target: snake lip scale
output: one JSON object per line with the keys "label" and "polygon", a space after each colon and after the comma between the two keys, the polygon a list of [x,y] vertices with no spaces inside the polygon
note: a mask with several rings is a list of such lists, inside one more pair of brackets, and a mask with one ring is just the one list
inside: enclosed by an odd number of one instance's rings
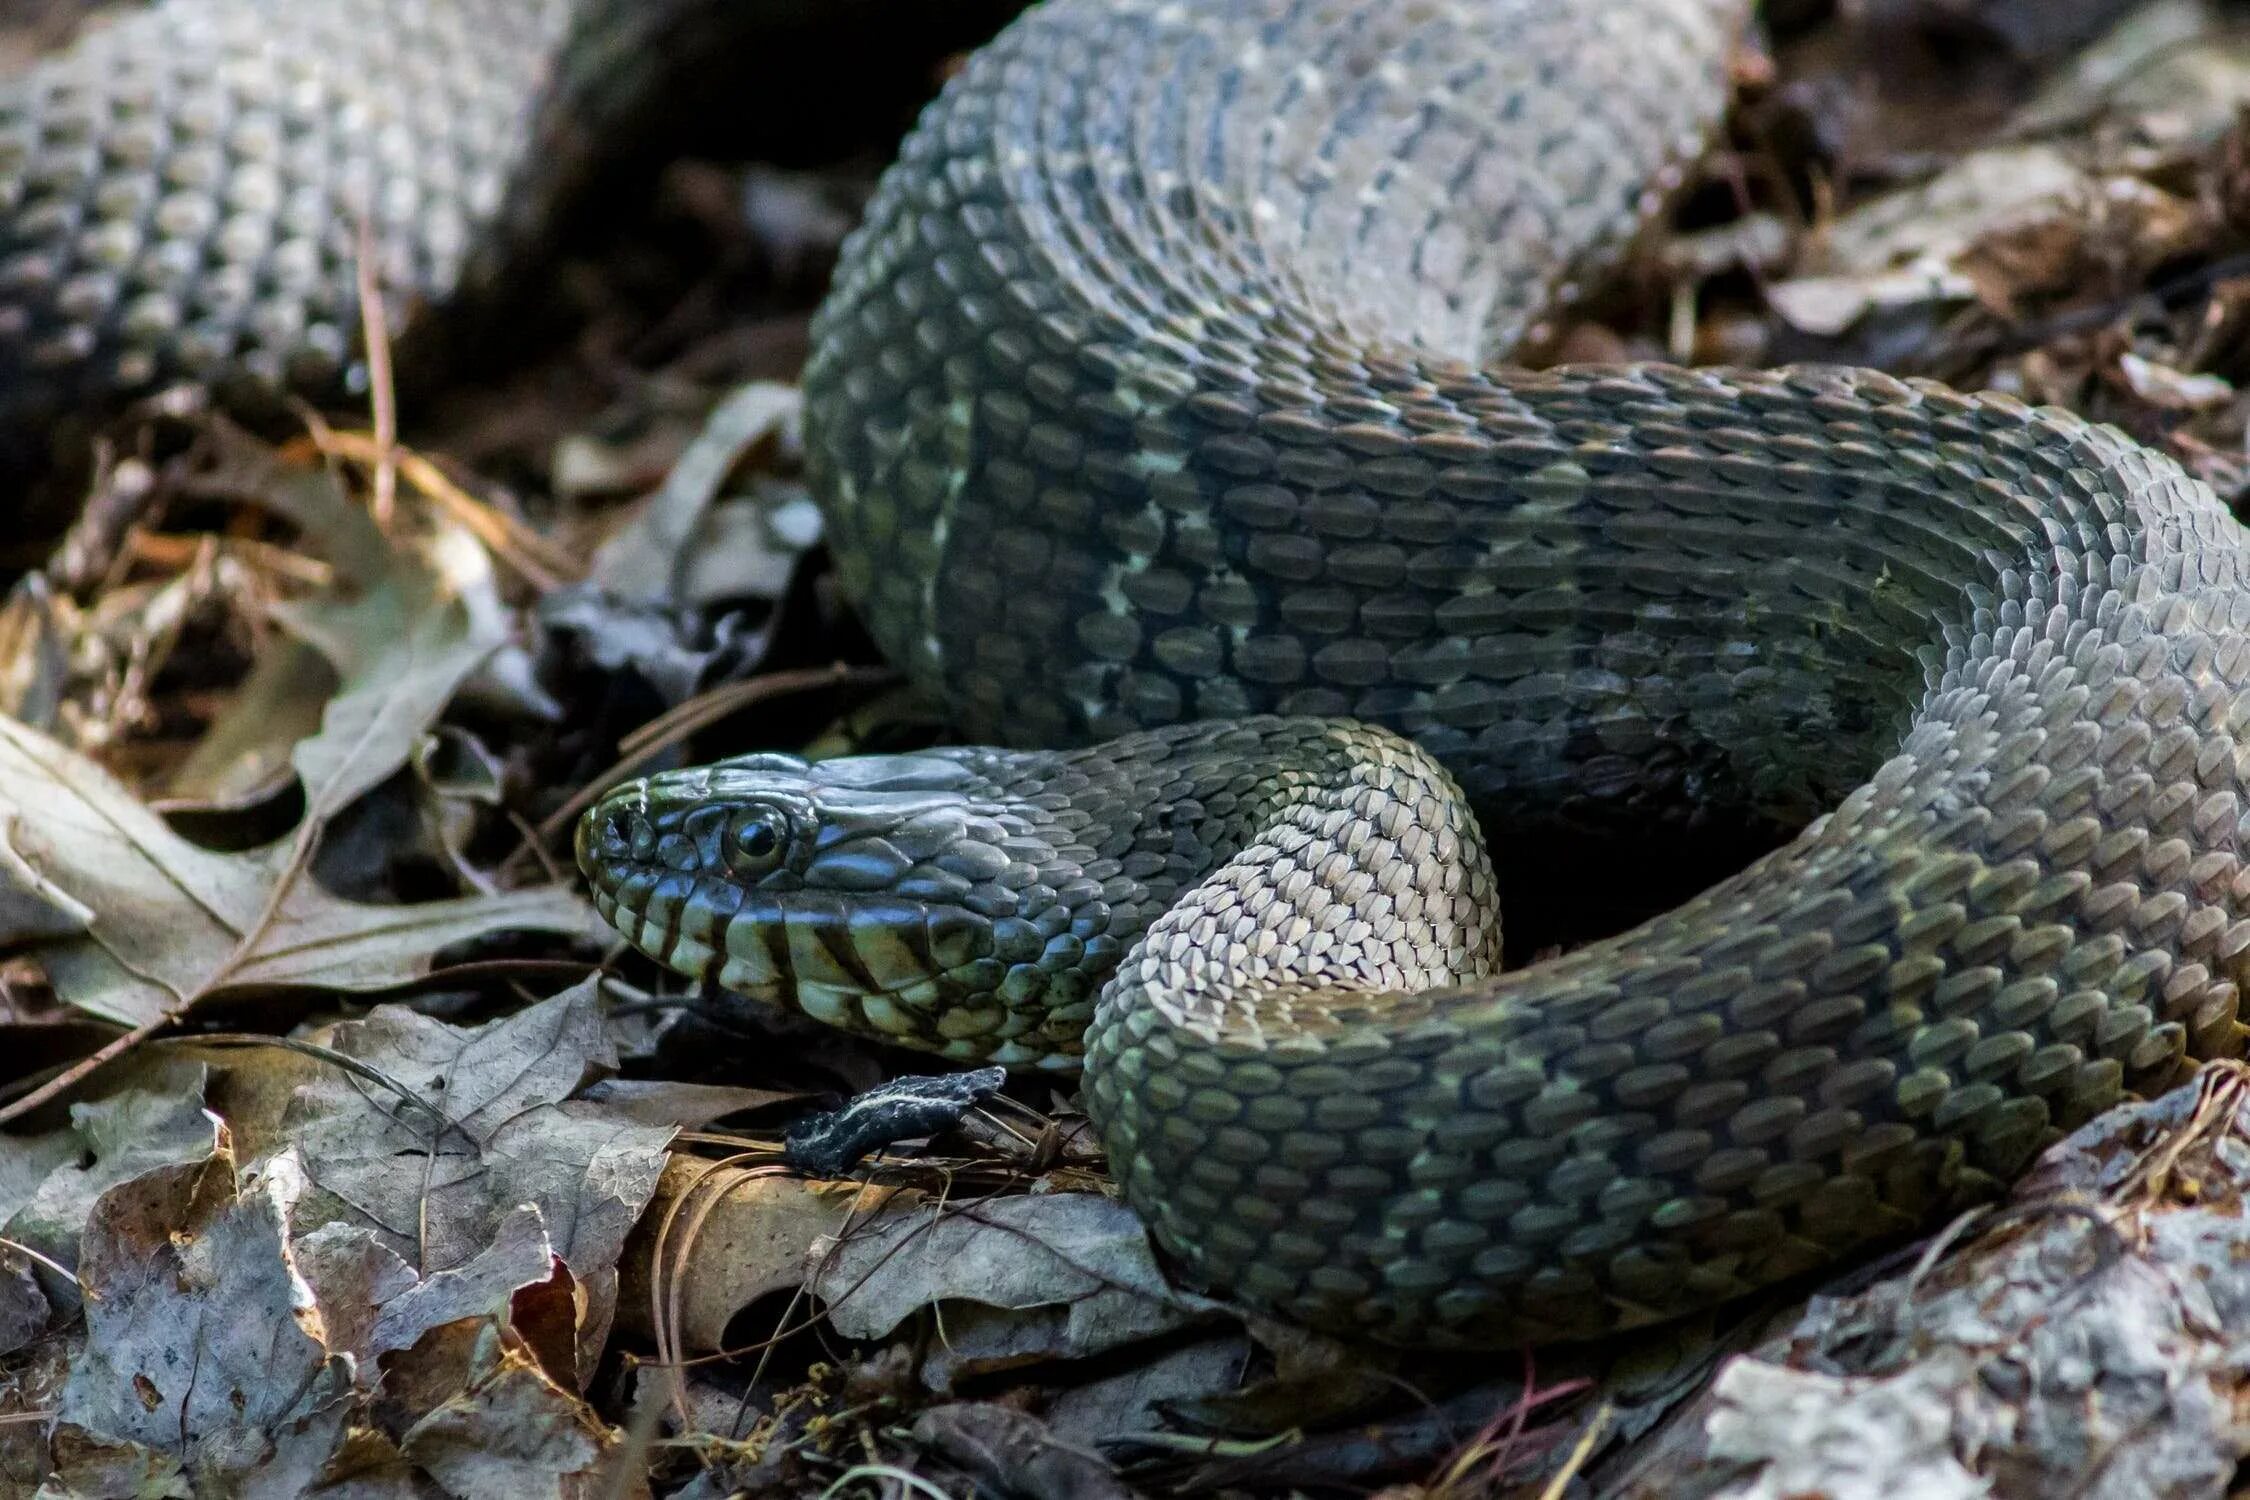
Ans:
{"label": "snake lip scale", "polygon": [[[1509,357],[1614,267],[1720,119],[1742,0],[1047,0],[971,58],[905,142],[843,253],[804,370],[807,458],[841,579],[881,648],[984,746],[813,763],[767,754],[631,782],[587,812],[576,849],[599,908],[638,948],[694,979],[959,1060],[1078,1070],[1124,1197],[1195,1280],[1318,1328],[1395,1343],[1490,1347],[1596,1335],[1697,1309],[1824,1265],[1999,1189],[2063,1129],[2235,1051],[2250,924],[2245,784],[2250,628],[2243,533],[2213,494],[2167,458],[2065,413],[1850,369],[1515,368]],[[357,206],[418,341],[511,274],[606,133],[634,116],[666,57],[756,24],[761,6],[696,0],[165,0],[0,85],[0,452],[40,446],[62,414],[178,377],[330,394],[352,374]],[[1504,969],[1495,860],[1518,869],[1570,841],[1751,826],[1796,830],[1769,854],[1668,911],[1555,959]]]}

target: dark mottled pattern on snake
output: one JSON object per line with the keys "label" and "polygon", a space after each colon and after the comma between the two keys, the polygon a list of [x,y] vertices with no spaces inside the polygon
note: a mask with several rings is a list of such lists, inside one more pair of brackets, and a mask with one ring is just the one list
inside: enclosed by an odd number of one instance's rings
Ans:
{"label": "dark mottled pattern on snake", "polygon": [[[956,1058],[1077,1067],[1127,1199],[1198,1279],[1319,1326],[1409,1343],[1490,1344],[1582,1335],[1680,1312],[1816,1267],[1997,1186],[2070,1123],[2239,1044],[2238,987],[2250,940],[2242,736],[2250,715],[2250,610],[2241,533],[2211,494],[2165,458],[2066,414],[1855,370],[1512,369],[1510,352],[1611,270],[1723,108],[1736,0],[1051,0],[974,57],[903,147],[839,268],[805,377],[809,451],[842,576],[885,650],[991,747],[822,764],[766,755],[631,784],[588,814],[578,849],[605,915],[680,972]],[[271,388],[333,379],[350,364],[351,252],[366,215],[390,278],[441,310],[539,233],[576,140],[625,112],[655,29],[701,4],[184,0],[122,22],[0,90],[0,437],[177,373]],[[1503,972],[1493,860],[1537,859],[1540,830],[1801,823],[1787,844],[1679,907],[1562,957]]]}

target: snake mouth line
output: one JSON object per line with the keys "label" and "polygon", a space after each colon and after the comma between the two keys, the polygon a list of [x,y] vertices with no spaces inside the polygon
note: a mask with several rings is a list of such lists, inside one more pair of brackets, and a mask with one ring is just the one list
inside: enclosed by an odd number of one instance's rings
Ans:
{"label": "snake mouth line", "polygon": [[587,859],[583,861],[594,909],[640,951],[679,975],[761,1004],[798,1011],[817,1021],[956,1058],[1054,1071],[1072,1071],[1079,1063],[1077,1047],[1041,1031],[1041,1013],[996,1002],[991,994],[1009,966],[991,957],[990,932],[954,911],[908,900],[813,890],[774,890],[743,886],[720,875]]}
{"label": "snake mouth line", "polygon": [[[633,946],[676,974],[778,1010],[792,1010],[841,1029],[900,1042],[962,1061],[996,1061],[1006,1067],[1064,1071],[1079,1067],[1078,1050],[1037,1033],[1037,1013],[969,1001],[989,979],[975,969],[991,960],[972,960],[951,970],[920,967],[907,975],[890,966],[917,953],[912,934],[927,931],[927,923],[848,914],[831,895],[748,893],[730,918],[719,918],[711,902],[631,903],[632,872],[595,880],[593,908]],[[725,886],[704,876],[702,886]]]}
{"label": "snake mouth line", "polygon": [[1033,830],[1034,813],[1000,800],[963,757],[937,753],[811,763],[768,753],[639,779],[613,788],[579,821],[575,853],[601,914],[648,957],[722,994],[792,1009],[845,1029],[953,1057],[1065,1070],[1075,1068],[1096,992],[1119,955],[1097,882],[1067,881],[1060,893],[1039,880],[1056,868],[1053,844]]}
{"label": "snake mouth line", "polygon": [[595,869],[592,896],[599,912],[642,951],[684,977],[710,981],[753,999],[783,999],[801,985],[851,991],[873,1000],[917,1001],[937,998],[946,973],[915,948],[920,928],[908,903],[884,916],[888,926],[878,929],[863,919],[857,922],[824,893],[747,890],[720,877],[668,871]]}

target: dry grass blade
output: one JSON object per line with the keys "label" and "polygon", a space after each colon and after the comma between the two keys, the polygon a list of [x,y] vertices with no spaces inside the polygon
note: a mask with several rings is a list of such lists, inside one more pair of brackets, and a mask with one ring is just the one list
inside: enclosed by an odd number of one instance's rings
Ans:
{"label": "dry grass blade", "polygon": [[[374,435],[315,426],[306,440],[317,453],[374,471],[389,461],[401,479],[485,543],[495,555],[541,592],[550,592],[579,577],[583,564],[527,525],[474,497],[432,460],[408,446],[387,449]],[[293,444],[282,449],[283,457],[296,457]]]}

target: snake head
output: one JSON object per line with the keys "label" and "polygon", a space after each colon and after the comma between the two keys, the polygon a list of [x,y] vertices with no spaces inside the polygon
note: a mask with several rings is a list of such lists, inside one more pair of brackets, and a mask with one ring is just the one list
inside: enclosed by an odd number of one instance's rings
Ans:
{"label": "snake head", "polygon": [[638,949],[682,975],[754,1000],[793,1008],[832,1025],[960,1059],[1054,1068],[1074,1067],[1093,999],[1119,953],[1101,885],[1079,874],[1090,855],[1036,801],[1009,796],[994,778],[996,751],[940,750],[917,754],[855,757],[812,763],[787,755],[759,754],[634,780],[607,793],[579,822],[575,851],[599,911]]}

